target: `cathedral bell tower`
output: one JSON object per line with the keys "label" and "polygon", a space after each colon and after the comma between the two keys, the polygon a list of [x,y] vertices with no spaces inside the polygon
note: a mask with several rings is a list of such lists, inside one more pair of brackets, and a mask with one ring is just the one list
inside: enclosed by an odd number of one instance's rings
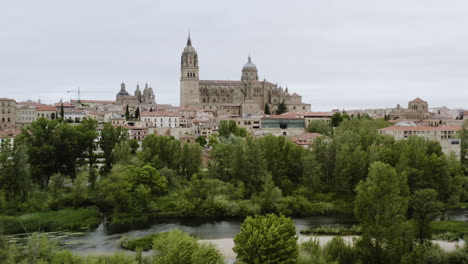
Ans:
{"label": "cathedral bell tower", "polygon": [[189,34],[186,46],[183,51],[181,58],[181,67],[180,90],[180,106],[186,106],[196,104],[198,104],[200,95],[199,86],[199,76],[198,57],[197,53],[195,49],[192,45],[191,39]]}

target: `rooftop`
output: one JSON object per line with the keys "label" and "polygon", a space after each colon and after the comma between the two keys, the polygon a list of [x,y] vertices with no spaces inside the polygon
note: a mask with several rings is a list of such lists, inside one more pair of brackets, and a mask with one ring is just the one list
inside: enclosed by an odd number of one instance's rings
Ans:
{"label": "rooftop", "polygon": [[454,126],[440,126],[436,127],[428,126],[392,126],[380,129],[378,130],[383,131],[457,131],[461,130],[461,126],[457,126],[453,125]]}

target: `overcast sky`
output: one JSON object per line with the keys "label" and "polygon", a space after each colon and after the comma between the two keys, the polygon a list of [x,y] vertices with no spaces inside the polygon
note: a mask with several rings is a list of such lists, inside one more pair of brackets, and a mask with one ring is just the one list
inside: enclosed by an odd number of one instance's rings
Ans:
{"label": "overcast sky", "polygon": [[241,0],[231,1],[81,0],[77,1],[65,0],[0,1],[0,97],[9,97],[17,100],[38,99],[48,103],[76,98],[76,94],[65,92],[81,87],[83,99],[114,99],[123,79],[127,85],[129,92],[133,92],[137,83],[149,83],[155,91],[157,103],[179,104],[180,56],[190,29],[193,45],[198,50],[201,79],[239,80],[249,52],[259,71],[259,78],[288,87],[289,91],[301,94],[304,102],[312,104],[312,110],[319,110],[393,107],[397,104],[405,105],[411,98],[420,97],[428,101],[431,106],[468,107],[468,1],[440,0],[397,0],[387,1],[375,0],[245,1]]}

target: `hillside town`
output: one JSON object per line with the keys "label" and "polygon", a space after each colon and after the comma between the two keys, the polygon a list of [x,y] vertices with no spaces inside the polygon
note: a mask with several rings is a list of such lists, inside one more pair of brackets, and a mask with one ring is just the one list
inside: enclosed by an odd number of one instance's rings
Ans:
{"label": "hillside town", "polygon": [[258,71],[250,56],[243,67],[240,81],[218,80],[199,80],[198,55],[189,36],[181,57],[180,106],[173,106],[156,101],[157,95],[150,84],[146,83],[143,89],[137,82],[132,96],[130,85],[121,83],[114,100],[73,99],[68,102],[57,102],[51,105],[43,104],[39,101],[17,101],[13,98],[0,98],[0,141],[12,139],[20,133],[22,128],[41,118],[52,120],[60,118],[70,124],[80,124],[84,118],[96,120],[99,124],[98,131],[102,129],[104,123],[110,123],[115,127],[119,126],[126,129],[130,138],[142,142],[147,135],[171,136],[184,142],[195,142],[198,137],[207,138],[218,133],[220,120],[234,120],[238,127],[244,128],[255,137],[270,135],[285,136],[301,147],[310,148],[315,138],[322,135],[309,130],[310,124],[315,121],[322,121],[331,126],[334,118],[345,115],[349,118],[382,118],[392,124],[378,131],[382,134],[392,136],[396,139],[405,139],[412,135],[422,137],[439,142],[445,155],[453,153],[460,159],[460,140],[456,134],[461,128],[464,120],[468,119],[468,110],[443,107],[430,107],[429,103],[420,98],[416,98],[408,102],[407,109],[398,104],[393,108],[371,109],[335,109],[328,112],[313,112],[310,104],[302,102],[302,97],[296,93],[290,94],[287,87],[282,87],[265,80],[259,81]]}

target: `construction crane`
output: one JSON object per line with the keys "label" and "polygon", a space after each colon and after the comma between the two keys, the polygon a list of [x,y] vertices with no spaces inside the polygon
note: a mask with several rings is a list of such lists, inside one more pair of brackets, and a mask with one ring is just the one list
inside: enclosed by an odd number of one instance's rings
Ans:
{"label": "construction crane", "polygon": [[87,93],[87,91],[81,91],[80,88],[79,86],[77,90],[70,90],[65,92],[70,93],[77,93],[77,103],[81,103],[80,97],[81,95],[81,93]]}

